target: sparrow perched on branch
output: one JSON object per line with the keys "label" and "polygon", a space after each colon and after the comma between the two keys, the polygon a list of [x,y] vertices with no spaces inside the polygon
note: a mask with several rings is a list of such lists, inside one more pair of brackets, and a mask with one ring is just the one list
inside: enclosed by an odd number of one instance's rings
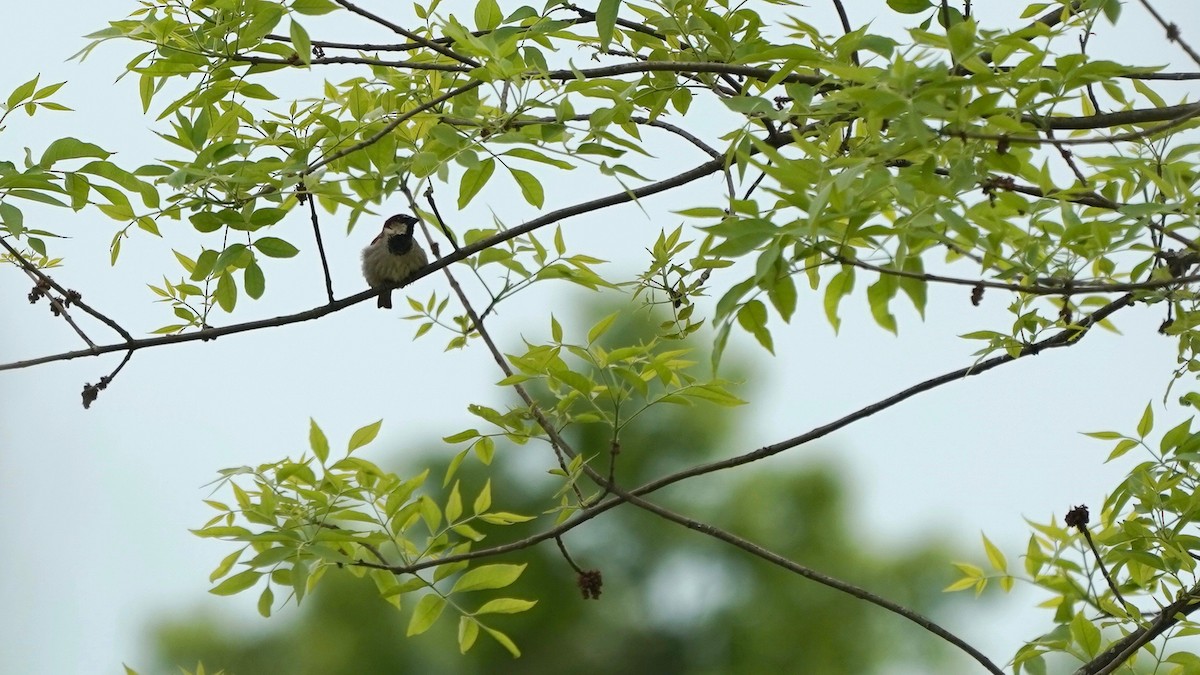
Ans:
{"label": "sparrow perched on branch", "polygon": [[[373,288],[394,285],[403,285],[411,275],[428,263],[426,253],[414,239],[412,231],[418,220],[407,213],[390,216],[385,222],[382,230],[362,252],[362,272],[369,286]],[[378,307],[392,309],[391,295],[392,288],[388,287],[378,296]]]}

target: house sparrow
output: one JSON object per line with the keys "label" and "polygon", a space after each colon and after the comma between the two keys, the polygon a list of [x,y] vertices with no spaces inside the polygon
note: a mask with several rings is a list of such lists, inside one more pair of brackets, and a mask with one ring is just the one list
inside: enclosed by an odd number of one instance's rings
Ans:
{"label": "house sparrow", "polygon": [[[415,272],[427,264],[428,260],[425,252],[415,240],[413,236],[413,228],[418,221],[412,215],[398,214],[388,218],[381,231],[362,252],[362,270],[367,283],[373,288],[390,285],[402,285]],[[378,307],[392,309],[391,295],[392,288],[389,287],[378,296]]]}

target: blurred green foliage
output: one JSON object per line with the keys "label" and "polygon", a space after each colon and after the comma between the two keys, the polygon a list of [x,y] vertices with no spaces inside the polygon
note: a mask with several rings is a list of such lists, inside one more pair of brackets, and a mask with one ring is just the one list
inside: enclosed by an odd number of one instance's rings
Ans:
{"label": "blurred green foliage", "polygon": [[[156,623],[153,633],[160,661],[157,672],[175,672],[175,665],[197,662],[235,674],[354,675],[365,673],[592,673],[635,672],[714,674],[788,672],[836,674],[888,672],[905,660],[924,669],[953,664],[958,657],[939,640],[896,617],[646,513],[627,507],[608,512],[563,538],[580,567],[600,570],[605,583],[599,600],[584,600],[574,573],[552,541],[505,557],[501,562],[529,564],[529,569],[505,594],[540,599],[534,610],[505,617],[504,630],[523,651],[515,660],[495,641],[481,638],[467,655],[459,655],[454,622],[444,616],[427,635],[405,639],[408,616],[381,600],[373,582],[332,570],[298,610],[286,610],[259,631],[212,616],[177,615]],[[855,528],[852,493],[833,466],[776,459],[775,464],[727,476],[704,478],[664,494],[666,505],[761,543],[800,563],[870,589],[926,615],[956,597],[940,592],[951,578],[950,556],[940,541],[915,541],[904,550],[874,545],[869,535]],[[655,449],[652,453],[621,452],[617,461],[617,480],[634,483],[672,468],[666,463],[696,462],[721,456],[738,446],[732,415],[712,414],[713,407],[658,406],[631,425],[622,436],[626,447]],[[531,461],[530,447],[500,446],[490,471],[497,503],[516,513],[537,513],[558,483]],[[613,329],[620,344],[635,344],[639,335],[652,335],[658,323],[642,312],[623,315]],[[602,425],[579,425],[569,440],[585,453],[607,453],[609,439]],[[490,469],[468,460],[456,471],[467,495],[479,490]],[[411,466],[448,466],[448,457],[408,457]],[[511,525],[512,540],[533,533],[544,524]],[[730,360],[728,371],[747,370]]]}

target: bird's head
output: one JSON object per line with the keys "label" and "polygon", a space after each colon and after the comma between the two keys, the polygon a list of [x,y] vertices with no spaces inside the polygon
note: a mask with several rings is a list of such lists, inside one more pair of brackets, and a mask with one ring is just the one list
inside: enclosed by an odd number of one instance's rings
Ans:
{"label": "bird's head", "polygon": [[381,233],[373,240],[377,242],[389,236],[399,234],[412,235],[414,226],[418,222],[416,218],[408,214],[397,214],[388,218],[384,224]]}

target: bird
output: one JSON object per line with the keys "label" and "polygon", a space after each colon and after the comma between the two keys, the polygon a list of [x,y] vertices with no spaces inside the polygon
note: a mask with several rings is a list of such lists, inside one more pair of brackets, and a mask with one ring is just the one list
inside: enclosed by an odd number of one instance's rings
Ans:
{"label": "bird", "polygon": [[388,309],[392,308],[391,294],[394,286],[404,284],[412,275],[428,263],[427,255],[413,237],[413,229],[418,220],[409,214],[396,214],[386,220],[380,233],[362,250],[362,269],[364,277],[371,288],[385,287],[378,297],[377,307]]}

